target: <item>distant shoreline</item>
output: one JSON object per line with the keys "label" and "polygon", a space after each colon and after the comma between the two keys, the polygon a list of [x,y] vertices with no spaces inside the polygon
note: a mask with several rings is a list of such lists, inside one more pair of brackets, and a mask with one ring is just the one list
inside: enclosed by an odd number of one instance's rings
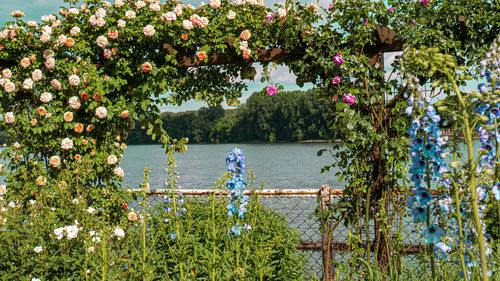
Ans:
{"label": "distant shoreline", "polygon": [[[187,144],[223,144],[240,143],[245,144],[243,143],[254,144],[275,144],[296,143],[327,143],[332,141],[333,142],[337,143],[341,142],[340,138],[335,140],[312,140],[292,141],[279,141],[275,142],[261,141],[248,141],[236,142],[220,143],[200,142],[194,143],[190,142]],[[130,144],[126,144],[129,145],[160,145],[157,143],[132,143]]]}

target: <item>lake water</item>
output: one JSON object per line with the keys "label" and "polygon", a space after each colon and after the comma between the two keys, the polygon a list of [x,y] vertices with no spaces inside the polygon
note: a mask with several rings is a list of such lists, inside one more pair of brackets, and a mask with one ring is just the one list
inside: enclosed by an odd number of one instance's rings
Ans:
{"label": "lake water", "polygon": [[[327,152],[318,158],[317,150],[330,147],[327,143],[239,143],[237,144],[189,144],[186,152],[176,154],[176,162],[180,178],[177,183],[185,189],[210,189],[220,176],[227,170],[225,160],[227,153],[236,147],[243,150],[246,158],[246,171],[253,169],[257,186],[263,181],[267,182],[264,188],[275,189],[290,188],[288,189],[320,188],[324,183],[336,188],[342,188],[334,175],[335,171],[320,174],[320,170],[323,166],[333,164],[333,159]],[[138,188],[141,181],[144,168],[148,166],[151,170],[150,181],[150,189],[164,188],[163,184],[167,175],[164,170],[166,166],[166,157],[160,145],[130,145],[125,152],[123,160],[120,165],[125,170],[124,187]]]}

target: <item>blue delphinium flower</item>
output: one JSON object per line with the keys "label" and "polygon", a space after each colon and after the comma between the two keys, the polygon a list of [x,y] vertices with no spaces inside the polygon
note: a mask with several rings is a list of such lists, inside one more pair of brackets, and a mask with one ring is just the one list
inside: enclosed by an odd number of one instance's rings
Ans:
{"label": "blue delphinium flower", "polygon": [[496,200],[500,200],[500,187],[499,189],[500,183],[498,183],[492,188],[492,192]]}
{"label": "blue delphinium flower", "polygon": [[443,242],[439,242],[434,245],[434,252],[438,255],[436,256],[440,259],[446,260],[448,257],[448,255],[451,251],[451,247],[447,245]]}
{"label": "blue delphinium flower", "polygon": [[[231,174],[231,178],[227,181],[226,185],[228,192],[228,197],[230,198],[230,202],[227,206],[228,214],[231,218],[235,215],[237,215],[239,219],[243,219],[245,214],[247,211],[246,205],[248,204],[249,197],[244,194],[247,186],[243,179],[243,175],[245,166],[245,160],[243,152],[239,149],[236,148],[229,152],[226,161],[228,169]],[[242,225],[241,227],[237,222],[236,225],[229,230],[227,234],[232,233],[238,237],[241,233]],[[245,223],[245,229],[247,227]]]}
{"label": "blue delphinium flower", "polygon": [[412,214],[415,222],[425,222],[427,214],[427,212],[425,208],[421,207],[416,207],[416,208],[412,210]]}
{"label": "blue delphinium flower", "polygon": [[176,239],[178,235],[176,235],[178,234],[174,232],[170,234],[170,238],[172,239]]}
{"label": "blue delphinium flower", "polygon": [[428,206],[430,203],[432,199],[431,193],[427,190],[423,189],[418,189],[420,190],[416,190],[414,194],[415,194],[416,201],[422,206]]}
{"label": "blue delphinium flower", "polygon": [[444,235],[444,233],[443,229],[435,225],[431,225],[424,231],[423,236],[425,237],[427,245],[428,244],[435,244],[439,242]]}

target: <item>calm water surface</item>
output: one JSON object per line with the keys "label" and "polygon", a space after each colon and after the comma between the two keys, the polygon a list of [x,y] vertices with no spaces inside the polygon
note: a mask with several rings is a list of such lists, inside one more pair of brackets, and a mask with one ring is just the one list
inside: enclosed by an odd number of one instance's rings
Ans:
{"label": "calm water surface", "polygon": [[[267,182],[265,188],[277,189],[288,188],[318,188],[324,184],[328,184],[339,189],[340,185],[334,175],[334,171],[327,173],[320,174],[320,169],[324,166],[334,162],[328,152],[319,157],[316,154],[318,150],[329,147],[328,143],[280,143],[276,144],[260,143],[258,144],[190,144],[187,151],[176,156],[177,170],[180,174],[179,185],[187,189],[210,189],[217,179],[227,170],[225,160],[227,153],[235,147],[243,150],[246,158],[246,170],[252,169],[256,177],[256,184],[260,185],[263,181]],[[150,185],[152,189],[163,188],[163,183],[166,178],[166,157],[160,145],[130,145],[125,152],[121,167],[125,170],[124,187],[138,188],[145,167],[149,167],[151,171],[151,181]]]}

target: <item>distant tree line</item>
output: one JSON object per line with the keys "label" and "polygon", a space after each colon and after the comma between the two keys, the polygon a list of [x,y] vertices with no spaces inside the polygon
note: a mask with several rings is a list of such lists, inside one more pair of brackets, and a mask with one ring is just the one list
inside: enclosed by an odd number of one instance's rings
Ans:
{"label": "distant tree line", "polygon": [[[236,109],[223,110],[222,106],[208,107],[203,107],[196,111],[179,112],[179,113],[166,112],[161,115],[164,128],[172,138],[188,137],[191,142],[219,143],[253,141],[275,142],[280,141],[295,141],[321,139],[330,139],[335,135],[329,128],[329,124],[332,120],[330,105],[324,102],[317,100],[315,90],[306,91],[289,91],[270,97],[258,92],[252,94],[243,105]],[[155,143],[139,125],[129,135],[128,144],[146,144]]]}

